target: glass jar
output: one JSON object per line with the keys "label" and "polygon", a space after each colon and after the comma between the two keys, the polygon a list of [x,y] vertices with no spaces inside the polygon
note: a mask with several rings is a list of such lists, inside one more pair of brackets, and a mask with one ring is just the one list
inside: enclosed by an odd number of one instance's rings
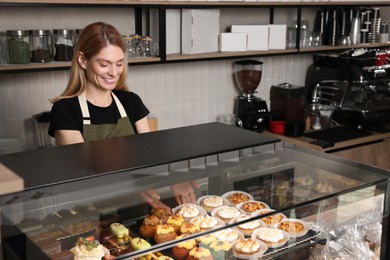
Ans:
{"label": "glass jar", "polygon": [[29,30],[28,32],[30,39],[30,40],[31,62],[36,63],[41,63],[50,62],[51,60],[51,39],[50,30]]}
{"label": "glass jar", "polygon": [[8,53],[9,55],[9,63],[14,64],[26,64],[30,63],[30,48],[29,39],[27,31],[23,30],[12,30],[7,32]]}
{"label": "glass jar", "polygon": [[124,38],[126,45],[126,54],[127,58],[133,58],[137,56],[136,49],[134,43],[134,41],[133,36],[125,36]]}
{"label": "glass jar", "polygon": [[157,54],[157,46],[156,44],[151,37],[147,36],[145,36],[141,38],[140,46],[141,44],[141,56],[144,57],[156,56]]}
{"label": "glass jar", "polygon": [[7,39],[7,35],[6,31],[0,31],[0,64],[5,64],[9,62],[8,55],[8,48]]}
{"label": "glass jar", "polygon": [[74,30],[62,29],[57,29],[53,30],[53,48],[54,60],[59,61],[71,61],[73,56],[74,34]]}

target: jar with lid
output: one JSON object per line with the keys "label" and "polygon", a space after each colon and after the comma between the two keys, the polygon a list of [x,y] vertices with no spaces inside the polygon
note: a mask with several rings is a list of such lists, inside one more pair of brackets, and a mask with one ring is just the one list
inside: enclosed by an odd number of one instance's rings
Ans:
{"label": "jar with lid", "polygon": [[41,63],[50,62],[51,60],[51,39],[50,30],[29,30],[28,32],[30,39],[31,63],[32,62],[37,63]]}
{"label": "jar with lid", "polygon": [[74,34],[74,30],[62,29],[57,29],[53,30],[53,48],[54,60],[59,61],[71,61],[73,56]]}
{"label": "jar with lid", "polygon": [[26,64],[30,63],[30,47],[29,39],[27,31],[23,30],[10,30],[12,31],[7,31],[7,36],[9,63],[14,64]]}
{"label": "jar with lid", "polygon": [[141,44],[141,56],[146,57],[153,56],[157,55],[157,46],[156,44],[151,37],[147,36],[145,36],[141,38],[140,46]]}
{"label": "jar with lid", "polygon": [[126,54],[127,58],[132,58],[137,57],[136,48],[134,41],[134,37],[132,36],[124,36],[124,38],[126,45]]}

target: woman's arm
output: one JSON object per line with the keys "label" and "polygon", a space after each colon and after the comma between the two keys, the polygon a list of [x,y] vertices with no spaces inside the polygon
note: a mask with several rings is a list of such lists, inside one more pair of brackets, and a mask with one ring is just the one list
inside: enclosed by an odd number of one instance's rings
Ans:
{"label": "woman's arm", "polygon": [[150,130],[147,117],[146,115],[145,117],[139,120],[135,123],[137,133],[143,133],[150,132]]}
{"label": "woman's arm", "polygon": [[58,130],[54,131],[56,145],[65,145],[78,143],[82,143],[85,141],[84,140],[80,131],[74,130]]}

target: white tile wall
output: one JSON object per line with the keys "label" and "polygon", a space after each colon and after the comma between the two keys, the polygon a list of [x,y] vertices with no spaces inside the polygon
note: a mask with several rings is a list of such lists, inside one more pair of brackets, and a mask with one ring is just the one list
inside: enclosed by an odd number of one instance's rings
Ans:
{"label": "white tile wall", "polygon": [[[235,99],[239,92],[235,84],[233,70],[233,60],[225,60],[221,61],[211,61],[183,63],[160,65],[129,66],[128,84],[132,91],[140,95],[150,111],[158,117],[159,123],[159,129],[165,129],[215,121],[218,115],[228,112],[232,113]],[[64,89],[67,83],[68,71],[54,71],[48,72],[0,74],[0,138],[20,138],[26,141],[29,149],[38,147],[32,115],[51,109],[48,99],[60,94]],[[311,64],[311,55],[295,56],[284,56],[261,58],[257,58],[264,62],[263,69],[263,77],[259,87],[257,95],[263,98],[269,102],[269,90],[272,85],[287,82],[303,86],[307,67]]]}

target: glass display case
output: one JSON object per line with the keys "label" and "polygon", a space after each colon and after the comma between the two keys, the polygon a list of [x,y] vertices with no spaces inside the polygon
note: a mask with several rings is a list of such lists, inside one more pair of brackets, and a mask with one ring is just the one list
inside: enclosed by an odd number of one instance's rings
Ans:
{"label": "glass display case", "polygon": [[[1,196],[1,242],[4,259],[88,259],[138,259],[227,259],[308,259],[314,254],[330,257],[367,256],[385,259],[389,197],[389,174],[385,171],[327,154],[295,148],[278,148],[278,141],[253,132],[217,123],[161,131],[135,136],[1,156],[0,162],[25,179],[25,190]],[[178,185],[194,187],[195,199],[193,203],[177,204],[175,198],[178,191]],[[144,201],[145,195],[160,195],[161,206],[153,209]]]}

